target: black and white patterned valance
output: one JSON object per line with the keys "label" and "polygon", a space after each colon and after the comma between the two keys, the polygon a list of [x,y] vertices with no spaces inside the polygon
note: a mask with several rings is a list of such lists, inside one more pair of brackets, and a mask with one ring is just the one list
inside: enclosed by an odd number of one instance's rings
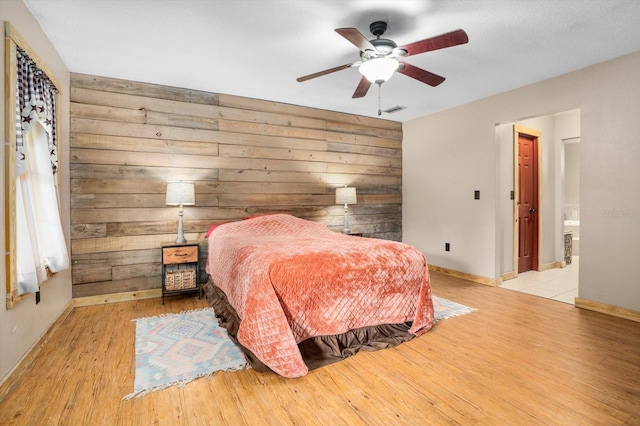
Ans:
{"label": "black and white patterned valance", "polygon": [[52,168],[54,175],[57,171],[57,145],[55,113],[57,89],[50,79],[22,49],[18,47],[17,52],[16,116],[16,140],[17,172],[19,176],[24,169],[26,154],[24,148],[23,137],[36,122],[40,122],[48,134],[48,142]]}

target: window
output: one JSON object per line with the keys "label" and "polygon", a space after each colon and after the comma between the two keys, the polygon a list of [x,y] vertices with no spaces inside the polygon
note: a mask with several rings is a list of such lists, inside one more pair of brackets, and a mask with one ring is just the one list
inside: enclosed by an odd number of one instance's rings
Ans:
{"label": "window", "polygon": [[57,175],[56,104],[59,99],[56,81],[10,25],[6,23],[7,50],[6,54],[7,96],[7,145],[5,174],[5,217],[7,265],[7,308],[11,307],[27,294],[39,291],[39,287],[51,274],[69,268],[69,262],[58,208]]}

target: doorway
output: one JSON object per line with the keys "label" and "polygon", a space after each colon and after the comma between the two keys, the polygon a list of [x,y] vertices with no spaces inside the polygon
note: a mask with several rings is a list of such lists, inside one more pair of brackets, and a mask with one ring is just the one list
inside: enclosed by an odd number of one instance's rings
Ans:
{"label": "doorway", "polygon": [[540,132],[519,126],[514,126],[514,175],[515,179],[514,208],[514,247],[519,248],[514,253],[514,265],[518,265],[516,272],[520,273],[539,269],[539,245],[540,225],[539,176],[540,164],[539,145]]}
{"label": "doorway", "polygon": [[[496,137],[500,158],[500,175],[499,191],[506,196],[496,204],[504,219],[500,221],[498,238],[502,241],[504,250],[501,260],[501,287],[507,289],[572,304],[578,295],[579,259],[574,253],[571,264],[565,263],[566,253],[565,247],[567,226],[563,219],[579,217],[578,199],[579,191],[579,163],[573,175],[571,169],[573,163],[564,161],[566,148],[580,139],[580,111],[577,109],[496,126]],[[528,272],[518,273],[520,244],[520,206],[516,203],[520,199],[521,187],[519,173],[519,134],[537,137],[538,146],[534,150],[538,155],[537,167],[538,187],[538,204],[536,208],[538,236],[532,240],[538,243],[538,254],[532,253],[533,261],[538,265]],[[574,235],[574,246],[579,249],[579,236]]]}

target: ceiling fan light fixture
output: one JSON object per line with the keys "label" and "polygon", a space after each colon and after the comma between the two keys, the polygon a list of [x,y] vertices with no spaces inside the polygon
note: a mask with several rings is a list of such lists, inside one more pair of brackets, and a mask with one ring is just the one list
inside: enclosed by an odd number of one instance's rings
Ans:
{"label": "ceiling fan light fixture", "polygon": [[372,83],[381,84],[387,81],[399,67],[399,62],[393,58],[385,57],[381,57],[379,58],[373,58],[362,63],[359,68],[359,72],[368,80]]}

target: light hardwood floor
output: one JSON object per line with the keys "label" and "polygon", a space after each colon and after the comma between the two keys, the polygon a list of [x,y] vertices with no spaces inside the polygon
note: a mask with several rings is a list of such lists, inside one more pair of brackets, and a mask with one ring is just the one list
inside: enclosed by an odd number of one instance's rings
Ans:
{"label": "light hardwood floor", "polygon": [[432,281],[434,294],[477,308],[476,312],[438,322],[429,333],[393,349],[360,353],[344,361],[312,371],[301,379],[288,379],[251,370],[216,374],[210,379],[199,379],[182,388],[174,387],[130,400],[121,399],[133,390],[135,318],[203,307],[206,301],[191,297],[169,297],[163,307],[157,299],[78,308],[73,310],[9,395],[0,404],[0,424],[125,425],[224,425],[396,425],[484,424],[491,425],[640,425],[640,323],[575,308],[571,305],[503,289],[479,285],[433,272]]}

